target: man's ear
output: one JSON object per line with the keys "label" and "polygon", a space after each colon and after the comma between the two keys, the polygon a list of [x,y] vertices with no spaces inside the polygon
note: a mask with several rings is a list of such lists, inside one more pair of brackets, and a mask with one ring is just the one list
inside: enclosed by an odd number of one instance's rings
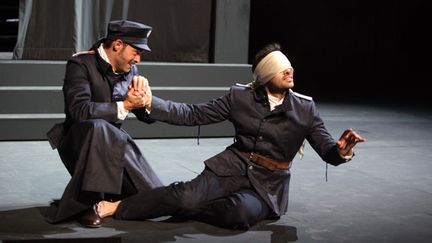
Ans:
{"label": "man's ear", "polygon": [[122,49],[123,45],[123,41],[120,39],[116,39],[114,42],[113,40],[112,49],[115,53],[116,52]]}

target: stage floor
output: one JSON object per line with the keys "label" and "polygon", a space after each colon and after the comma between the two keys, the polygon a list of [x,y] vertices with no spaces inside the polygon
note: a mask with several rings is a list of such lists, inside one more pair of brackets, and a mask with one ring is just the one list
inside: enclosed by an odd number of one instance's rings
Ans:
{"label": "stage floor", "polygon": [[[73,221],[51,226],[43,220],[42,214],[51,200],[60,197],[69,177],[58,156],[57,151],[52,151],[47,141],[0,142],[0,239],[4,242],[14,242],[22,240],[35,240],[51,242],[56,239],[62,242],[71,239],[82,242],[281,242],[432,242],[432,111],[391,106],[337,104],[326,103],[317,105],[331,134],[337,139],[344,129],[352,127],[368,140],[357,146],[355,158],[351,162],[337,167],[329,166],[327,182],[325,178],[325,165],[307,143],[304,159],[296,158],[293,165],[288,213],[279,220],[261,222],[248,231],[236,231],[217,228],[203,223],[190,221],[178,223],[147,221],[121,221],[106,219],[102,228],[94,229],[83,228]],[[148,160],[166,185],[175,181],[193,179],[203,168],[203,161],[219,152],[232,143],[232,138],[201,138],[199,146],[196,139],[146,139],[136,140]]]}

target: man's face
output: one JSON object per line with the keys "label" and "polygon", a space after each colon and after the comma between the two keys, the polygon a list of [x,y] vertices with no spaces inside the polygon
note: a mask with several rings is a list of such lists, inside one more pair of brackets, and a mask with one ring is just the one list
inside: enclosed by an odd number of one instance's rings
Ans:
{"label": "man's face", "polygon": [[278,73],[269,81],[268,86],[273,90],[284,90],[289,89],[294,87],[294,78],[293,80],[294,73],[294,69],[292,68],[288,68]]}
{"label": "man's face", "polygon": [[112,64],[115,72],[119,73],[128,72],[131,70],[132,65],[140,62],[141,56],[140,58],[141,51],[128,44],[121,41],[122,40],[117,40],[112,44],[117,45],[114,47],[118,50],[115,54],[114,57],[114,61],[112,61]]}

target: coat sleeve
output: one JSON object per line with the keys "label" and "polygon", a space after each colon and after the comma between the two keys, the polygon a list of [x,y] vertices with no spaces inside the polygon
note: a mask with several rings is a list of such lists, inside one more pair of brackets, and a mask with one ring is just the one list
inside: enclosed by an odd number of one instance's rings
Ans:
{"label": "coat sleeve", "polygon": [[338,152],[336,142],[329,133],[326,128],[323,121],[320,116],[313,101],[311,101],[310,111],[312,116],[311,125],[310,130],[307,136],[307,140],[312,147],[324,161],[333,165],[338,165],[346,162],[346,160],[341,157]]}
{"label": "coat sleeve", "polygon": [[155,122],[155,120],[149,116],[149,114],[146,110],[145,108],[139,108],[141,109],[136,109],[132,110],[132,113],[135,115],[137,119],[143,122],[150,124]]}
{"label": "coat sleeve", "polygon": [[152,104],[152,109],[150,116],[154,119],[175,125],[187,125],[185,126],[203,125],[221,122],[229,118],[230,110],[230,96],[229,94],[210,101],[206,103],[196,104],[179,103],[168,100],[164,100],[153,95]]}
{"label": "coat sleeve", "polygon": [[109,122],[115,122],[118,120],[117,113],[117,106],[116,102],[106,101],[96,102],[92,101],[92,93],[91,89],[100,88],[96,86],[91,87],[93,81],[88,70],[85,65],[77,59],[72,59],[67,62],[65,81],[64,82],[63,89],[65,100],[65,108],[73,120],[77,121],[81,121],[98,118],[103,119]]}

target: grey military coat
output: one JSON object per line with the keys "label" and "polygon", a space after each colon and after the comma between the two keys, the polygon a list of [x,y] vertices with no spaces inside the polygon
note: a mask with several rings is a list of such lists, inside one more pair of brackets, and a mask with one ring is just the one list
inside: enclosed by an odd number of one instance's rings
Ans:
{"label": "grey military coat", "polygon": [[216,123],[228,120],[232,123],[235,129],[235,142],[220,153],[205,161],[206,166],[219,176],[244,175],[248,177],[251,183],[258,193],[267,203],[276,215],[280,216],[286,212],[288,204],[288,194],[290,175],[290,170],[277,170],[272,172],[261,166],[249,161],[241,152],[255,152],[277,160],[292,161],[301,146],[306,139],[323,160],[333,165],[337,165],[346,162],[337,152],[336,142],[325,128],[324,123],[320,116],[312,99],[292,91],[287,92],[283,103],[271,111],[266,93],[261,87],[255,90],[242,86],[232,86],[228,94],[203,104],[187,104],[164,100],[153,96],[151,118],[172,124],[192,126]]}

